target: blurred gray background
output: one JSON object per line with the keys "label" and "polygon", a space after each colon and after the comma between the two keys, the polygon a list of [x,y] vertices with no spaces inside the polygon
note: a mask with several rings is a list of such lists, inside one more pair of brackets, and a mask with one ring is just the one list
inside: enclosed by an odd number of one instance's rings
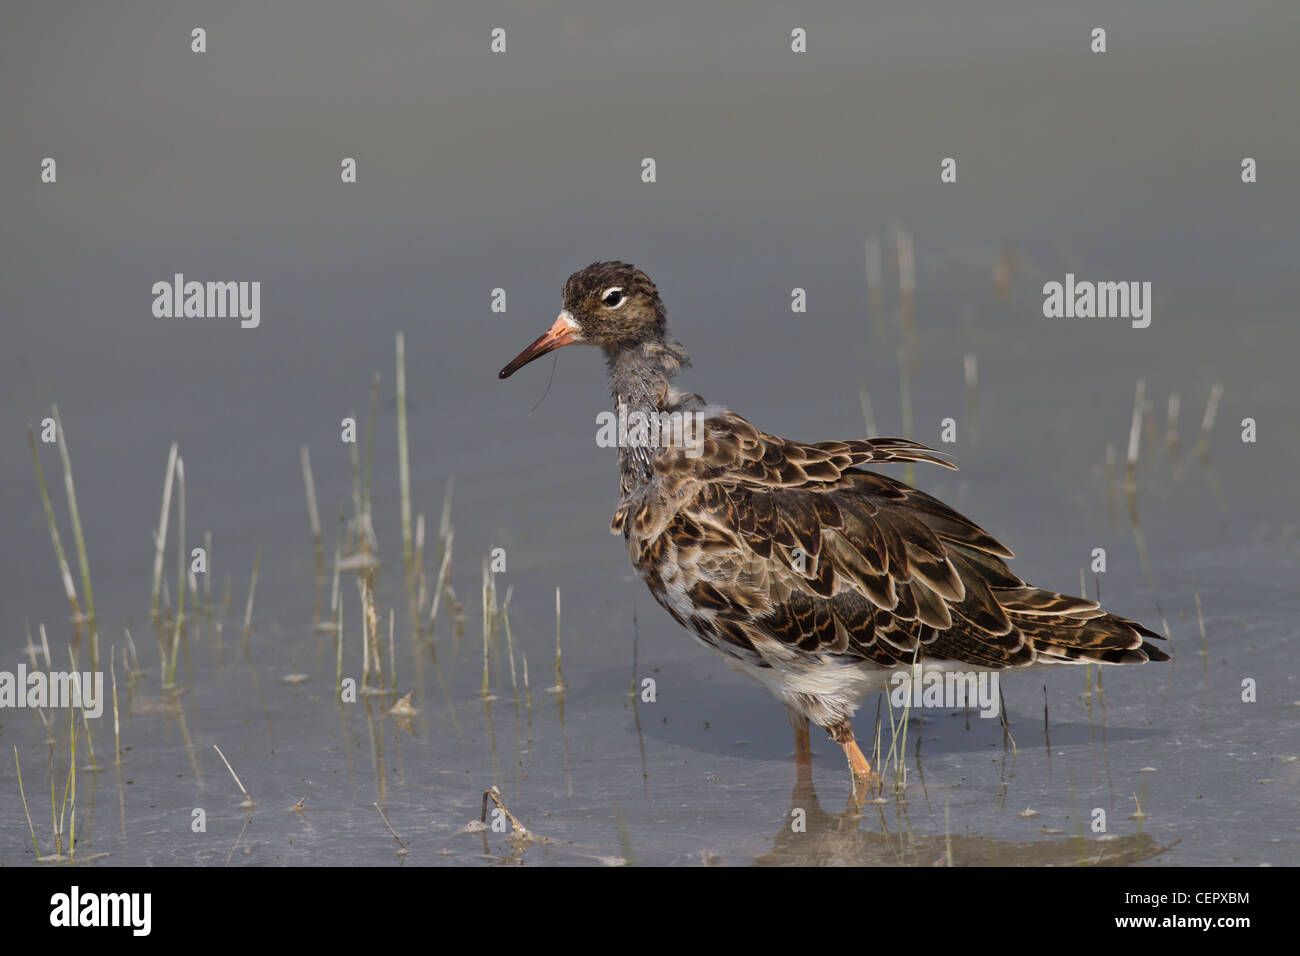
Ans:
{"label": "blurred gray background", "polygon": [[[1198,582],[1213,633],[1264,655],[1248,665],[1286,684],[1275,699],[1300,699],[1285,641],[1296,609],[1297,225],[1300,221],[1300,133],[1296,105],[1300,4],[1285,2],[1037,2],[552,3],[278,2],[60,4],[6,0],[0,17],[0,667],[19,658],[25,627],[48,621],[65,643],[66,613],[23,432],[58,402],[67,431],[105,642],[144,622],[166,448],[179,440],[186,467],[189,542],[213,532],[216,588],[228,573],[240,606],[255,552],[263,550],[257,614],[264,635],[308,647],[311,559],[298,447],[311,445],[327,539],[352,486],[338,420],[365,413],[372,370],[383,373],[375,455],[375,526],[391,563],[397,538],[393,333],[405,330],[415,506],[435,523],[446,478],[456,475],[457,588],[476,604],[479,555],[506,545],[523,640],[545,661],[554,586],[562,584],[575,647],[572,666],[589,688],[626,687],[631,605],[640,608],[642,655],[686,676],[706,660],[646,596],[605,527],[616,497],[614,456],[594,445],[595,415],[607,402],[601,362],[583,349],[560,351],[548,395],[549,357],[502,384],[496,370],[553,321],[565,276],[595,259],[626,258],[650,272],[695,363],[682,382],[776,433],[809,440],[860,436],[859,386],[869,388],[881,434],[901,432],[897,279],[887,267],[883,311],[871,314],[864,276],[864,242],[904,228],[916,242],[915,438],[937,445],[940,419],[958,418],[960,476],[917,475],[1019,553],[1016,570],[1039,585],[1073,590],[1094,546],[1112,551],[1102,599],[1150,624],[1159,599],[1181,637],[1196,634],[1191,592]],[[1184,446],[1176,462],[1144,450],[1142,500],[1155,580],[1143,577],[1129,527],[1106,502],[1105,448],[1125,449],[1137,378],[1143,377],[1160,424],[1169,393],[1182,394]],[[1082,279],[1152,281],[1153,322],[1043,319],[1041,285],[1070,271]],[[151,286],[179,271],[191,279],[261,281],[261,328],[244,331],[235,319],[154,319]],[[1184,461],[1213,383],[1224,384],[1211,474]],[[755,718],[778,754],[787,734],[779,707],[755,686],[732,695]],[[978,356],[980,430],[965,413],[962,357]],[[1017,277],[1005,300],[993,294],[993,268],[1012,249]],[[56,454],[42,457],[65,531]],[[1215,861],[1242,847],[1240,835],[1196,858]],[[1237,440],[1244,416],[1259,421],[1257,445]],[[341,158],[356,157],[359,182],[340,184]],[[807,289],[808,313],[790,314],[791,288]],[[939,161],[957,159],[958,183],[940,184]],[[1258,184],[1239,181],[1243,156],[1258,160]],[[1105,27],[1109,52],[1090,53],[1090,30]],[[207,53],[190,52],[191,28],[207,29]],[[792,28],[807,29],[808,53],[790,52]],[[45,156],[57,159],[58,184],[39,181]],[[489,311],[492,288],[507,289],[508,312]],[[507,53],[489,52],[492,28],[507,30]],[[640,182],[645,156],[656,158],[658,182]],[[1248,726],[1240,746],[1268,749]]]}
{"label": "blurred gray background", "polygon": [[[627,258],[660,283],[675,330],[696,357],[691,385],[775,430],[818,439],[857,425],[857,382],[872,385],[883,430],[897,432],[895,354],[869,355],[862,241],[900,223],[916,240],[919,326],[937,329],[951,356],[918,371],[917,394],[960,377],[959,317],[989,302],[988,275],[1005,242],[1046,273],[1021,272],[1025,308],[997,332],[999,348],[1020,350],[1028,392],[1008,395],[1009,406],[1084,404],[1097,391],[1131,402],[1132,379],[1111,380],[1112,361],[1173,355],[1197,381],[1244,374],[1276,408],[1291,398],[1300,154],[1295,104],[1300,8],[1295,3],[898,3],[690,4],[192,3],[54,4],[14,0],[0,10],[0,243],[4,347],[0,357],[0,538],[6,542],[0,609],[6,634],[59,600],[22,430],[58,400],[68,430],[97,577],[147,569],[166,445],[181,440],[197,528],[269,521],[298,493],[297,446],[307,441],[325,463],[348,407],[364,413],[370,370],[382,369],[390,396],[393,331],[407,331],[417,488],[440,488],[443,473],[532,469],[540,460],[504,448],[503,429],[587,456],[578,470],[607,498],[612,468],[587,434],[604,386],[594,356],[561,353],[555,388],[534,414],[546,369],[501,386],[493,373],[552,320],[565,276],[596,258]],[[1119,322],[1050,323],[1034,313],[1041,285],[1070,268],[1082,278],[1152,280],[1156,299],[1154,326],[1140,333]],[[150,286],[178,271],[196,279],[262,281],[262,327],[246,331],[230,320],[155,320]],[[345,468],[318,476],[325,504],[349,487]],[[1258,159],[1260,183],[1244,186],[1237,175],[1242,155]],[[809,314],[790,316],[789,289],[809,289]],[[359,183],[339,183],[341,157],[358,159]],[[939,183],[939,160],[957,158],[958,183]],[[1108,30],[1108,53],[1088,51],[1093,26]],[[506,315],[488,311],[491,288],[509,292]],[[490,29],[507,29],[507,53],[489,53]],[[58,160],[58,184],[38,180],[43,157]],[[639,181],[642,157],[657,159],[658,183]],[[794,26],[808,30],[808,53],[789,51]],[[192,27],[207,29],[208,52],[190,52]],[[843,411],[822,426],[807,402]],[[991,356],[981,355],[984,382],[996,388]]]}

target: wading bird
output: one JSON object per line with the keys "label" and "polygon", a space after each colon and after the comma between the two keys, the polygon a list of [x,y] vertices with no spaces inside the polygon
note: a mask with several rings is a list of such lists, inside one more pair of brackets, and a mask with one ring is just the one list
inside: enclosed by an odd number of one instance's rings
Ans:
{"label": "wading bird", "polygon": [[1133,621],[1106,612],[1095,602],[1029,586],[1006,567],[1012,553],[981,528],[934,497],[862,466],[898,462],[927,462],[953,469],[940,453],[904,438],[878,438],[803,443],[767,434],[732,412],[674,388],[670,382],[689,358],[683,346],[668,337],[665,308],[651,278],[628,263],[607,260],[570,275],[563,289],[563,308],[551,328],[500,371],[501,379],[562,345],[585,344],[602,349],[619,421],[656,422],[655,442],[632,440],[619,442],[620,500],[610,530],[625,537],[632,561],[657,601],[676,621],[736,667],[764,684],[788,708],[801,768],[810,760],[808,722],[823,727],[845,752],[855,783],[868,778],[872,768],[856,743],[850,719],[866,694],[886,688],[890,673],[919,664],[923,672],[1020,670],[1049,664],[1166,661],[1169,655],[1148,640],[1164,638]]}

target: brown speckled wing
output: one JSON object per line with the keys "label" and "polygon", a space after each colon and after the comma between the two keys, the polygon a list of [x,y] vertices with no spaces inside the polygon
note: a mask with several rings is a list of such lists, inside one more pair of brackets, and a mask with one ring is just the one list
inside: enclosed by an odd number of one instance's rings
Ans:
{"label": "brown speckled wing", "polygon": [[659,601],[683,624],[720,649],[762,665],[763,646],[772,640],[803,652],[850,656],[886,667],[910,663],[916,656],[998,669],[1045,660],[1141,661],[1168,657],[1143,637],[1161,638],[1137,623],[1105,613],[1095,602],[1029,587],[1003,563],[1013,554],[976,524],[927,494],[860,466],[876,463],[922,461],[952,467],[936,450],[896,437],[801,444],[762,433],[737,415],[725,413],[711,417],[698,457],[679,449],[666,450],[654,461],[660,494],[621,506],[610,527],[627,535],[634,561]]}

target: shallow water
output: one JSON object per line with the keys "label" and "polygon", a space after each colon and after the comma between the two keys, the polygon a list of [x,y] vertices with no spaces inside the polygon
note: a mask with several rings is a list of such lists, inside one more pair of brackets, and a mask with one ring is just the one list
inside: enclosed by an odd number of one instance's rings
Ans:
{"label": "shallow water", "polygon": [[[1009,2],[986,18],[900,4],[865,21],[848,5],[809,21],[810,53],[790,57],[785,13],[693,14],[688,34],[670,4],[616,19],[584,4],[511,17],[508,54],[489,58],[478,17],[410,12],[310,18],[231,6],[205,14],[215,47],[200,60],[176,43],[189,19],[62,25],[45,6],[19,7],[0,36],[5,159],[26,170],[36,154],[59,157],[58,186],[3,177],[0,511],[0,670],[14,670],[43,622],[58,668],[73,636],[22,431],[57,402],[65,425],[93,579],[100,647],[122,649],[130,627],[143,672],[129,682],[118,657],[123,777],[114,772],[111,706],[91,727],[99,773],[78,741],[77,856],[98,864],[544,864],[959,863],[1295,864],[1300,861],[1300,688],[1292,655],[1297,607],[1295,232],[1300,210],[1291,104],[1300,16],[1286,5],[1103,7],[1113,53],[1090,59],[1076,14]],[[887,268],[881,309],[872,309],[863,277],[863,241],[888,243],[895,222],[915,238],[917,289],[909,368],[914,438],[953,451],[961,472],[917,468],[916,483],[972,517],[1018,553],[1012,568],[1034,584],[1075,593],[1095,547],[1107,550],[1107,572],[1086,579],[1109,609],[1171,634],[1173,664],[1104,669],[1101,691],[1074,667],[1004,677],[1011,746],[999,722],[939,709],[908,721],[905,788],[852,813],[843,757],[815,736],[814,793],[796,781],[791,730],[774,699],[695,644],[653,602],[606,528],[617,493],[614,455],[591,440],[607,397],[598,356],[573,349],[541,362],[501,384],[495,371],[553,320],[564,276],[595,258],[626,257],[654,276],[694,363],[681,382],[775,433],[811,440],[862,435],[859,387],[866,384],[881,435],[902,432],[898,277]],[[318,596],[298,450],[310,446],[328,554],[353,485],[338,420],[354,412],[364,428],[373,370],[381,371],[372,482],[386,679],[388,611],[395,613],[396,694],[338,703],[333,638],[312,629]],[[219,642],[210,618],[187,631],[177,671],[180,696],[165,694],[148,607],[163,472],[172,440],[185,458],[187,548],[212,532],[212,592],[232,591]],[[428,520],[425,571],[432,585],[444,484],[454,475],[452,584],[465,609],[462,635],[440,614],[431,653],[413,649],[403,585],[392,352],[395,331],[405,330],[412,504]],[[34,860],[11,756],[16,746],[41,854],[54,850],[47,792],[67,779],[67,712],[54,711],[54,752],[36,712],[0,709],[0,865]],[[152,318],[150,285],[179,271],[196,278],[262,280],[262,324]],[[1153,323],[1043,319],[1041,285],[1065,277],[1153,282]],[[493,650],[490,706],[482,701],[481,561],[504,547],[519,703],[503,639]],[[1138,378],[1144,379],[1159,435],[1143,440],[1132,521],[1122,470]],[[464,831],[492,785],[538,841]],[[359,678],[363,656],[355,575],[342,575],[345,673]],[[1207,457],[1194,453],[1201,416],[1213,384],[1224,387]],[[57,453],[41,453],[66,548],[71,546]],[[561,589],[564,695],[554,695],[555,588]],[[1163,447],[1165,402],[1182,396],[1179,448]],[[1011,245],[1016,274],[1006,299],[994,294],[993,268]],[[261,553],[247,654],[241,636],[250,572]],[[935,167],[949,153],[959,157],[959,184],[939,188]],[[418,712],[405,729],[385,711],[408,691]],[[356,187],[336,183],[339,155],[359,156]],[[1262,181],[1237,181],[1239,156],[1257,154]],[[855,720],[859,739],[874,738],[874,697]],[[213,745],[219,746],[257,805],[250,812]],[[638,182],[641,156],[659,158],[659,183]],[[978,358],[978,388],[963,385],[964,355]],[[164,571],[175,593],[175,514]],[[808,313],[789,312],[792,287],[808,289]],[[509,290],[505,316],[487,308],[496,286]],[[958,441],[942,445],[939,422],[952,417]],[[1245,417],[1258,422],[1257,442],[1239,440]],[[1105,840],[1091,829],[1095,807],[1107,813]],[[653,677],[654,703],[630,692]]]}

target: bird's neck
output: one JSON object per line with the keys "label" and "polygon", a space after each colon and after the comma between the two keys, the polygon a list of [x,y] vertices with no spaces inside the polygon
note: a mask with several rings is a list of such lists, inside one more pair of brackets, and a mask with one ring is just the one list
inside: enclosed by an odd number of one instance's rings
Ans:
{"label": "bird's neck", "polygon": [[[689,365],[688,352],[677,342],[659,339],[624,348],[606,355],[610,388],[619,422],[637,423],[636,415],[644,416],[644,421],[653,421],[655,416],[676,411],[682,403],[682,397],[671,388],[671,381],[682,365]],[[653,478],[653,462],[660,449],[647,445],[620,441],[618,445],[621,495],[625,500]]]}

